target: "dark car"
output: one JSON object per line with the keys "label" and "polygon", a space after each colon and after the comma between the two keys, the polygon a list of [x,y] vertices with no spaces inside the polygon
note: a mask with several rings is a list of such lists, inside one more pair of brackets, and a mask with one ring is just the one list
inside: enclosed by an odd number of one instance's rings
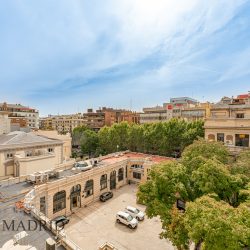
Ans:
{"label": "dark car", "polygon": [[104,202],[109,199],[113,197],[113,193],[109,191],[110,192],[104,192],[100,197],[100,201],[103,201]]}
{"label": "dark car", "polygon": [[54,224],[58,227],[62,227],[67,224],[69,223],[69,219],[67,217],[63,216],[59,216],[52,220],[52,223],[56,223]]}

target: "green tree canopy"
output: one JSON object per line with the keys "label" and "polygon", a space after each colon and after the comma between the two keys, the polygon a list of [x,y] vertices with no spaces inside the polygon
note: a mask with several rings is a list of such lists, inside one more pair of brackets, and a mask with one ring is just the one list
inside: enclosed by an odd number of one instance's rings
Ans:
{"label": "green tree canopy", "polygon": [[[160,216],[163,230],[161,237],[170,239],[175,246],[179,249],[188,249],[191,241],[195,242],[196,249],[200,249],[201,245],[205,249],[239,249],[244,246],[249,246],[249,238],[250,229],[249,225],[250,193],[250,185],[237,173],[232,173],[227,149],[221,143],[198,140],[184,150],[182,159],[178,162],[166,162],[153,167],[150,173],[150,180],[139,186],[138,194],[138,201],[146,205],[146,212],[149,217]],[[176,207],[177,199],[186,203],[186,212],[179,211]],[[235,232],[235,228],[239,228],[241,233]],[[227,227],[223,232],[223,226]],[[230,244],[232,248],[227,248]]]}

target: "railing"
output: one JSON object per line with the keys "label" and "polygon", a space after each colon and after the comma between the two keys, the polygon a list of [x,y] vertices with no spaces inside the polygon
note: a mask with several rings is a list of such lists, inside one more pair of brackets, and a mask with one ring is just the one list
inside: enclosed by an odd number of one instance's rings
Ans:
{"label": "railing", "polygon": [[38,220],[43,222],[44,224],[45,222],[44,226],[46,226],[53,234],[57,236],[60,242],[66,249],[75,250],[82,250],[82,248],[78,246],[78,245],[68,238],[64,230],[64,229],[59,230],[55,227],[52,224],[51,220],[48,218],[42,213],[34,207],[32,207],[31,211],[31,215]]}

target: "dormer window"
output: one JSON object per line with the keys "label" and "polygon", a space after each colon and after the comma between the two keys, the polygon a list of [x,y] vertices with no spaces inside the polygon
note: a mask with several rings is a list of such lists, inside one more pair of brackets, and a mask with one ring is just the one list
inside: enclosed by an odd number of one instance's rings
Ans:
{"label": "dormer window", "polygon": [[7,153],[6,156],[7,159],[12,159],[13,157],[13,153]]}
{"label": "dormer window", "polygon": [[54,151],[54,149],[52,148],[48,148],[48,152],[50,152],[50,153]]}

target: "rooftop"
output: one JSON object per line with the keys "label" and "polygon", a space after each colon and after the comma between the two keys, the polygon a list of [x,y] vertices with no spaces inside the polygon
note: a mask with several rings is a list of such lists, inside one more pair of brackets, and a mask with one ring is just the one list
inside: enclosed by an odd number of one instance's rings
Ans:
{"label": "rooftop", "polygon": [[42,136],[39,136],[32,133],[28,133],[20,131],[16,131],[6,134],[0,135],[0,150],[3,149],[14,148],[22,146],[22,147],[36,145],[43,145],[49,143],[49,144],[58,143],[63,143],[62,141],[58,140],[50,139],[46,137]]}

